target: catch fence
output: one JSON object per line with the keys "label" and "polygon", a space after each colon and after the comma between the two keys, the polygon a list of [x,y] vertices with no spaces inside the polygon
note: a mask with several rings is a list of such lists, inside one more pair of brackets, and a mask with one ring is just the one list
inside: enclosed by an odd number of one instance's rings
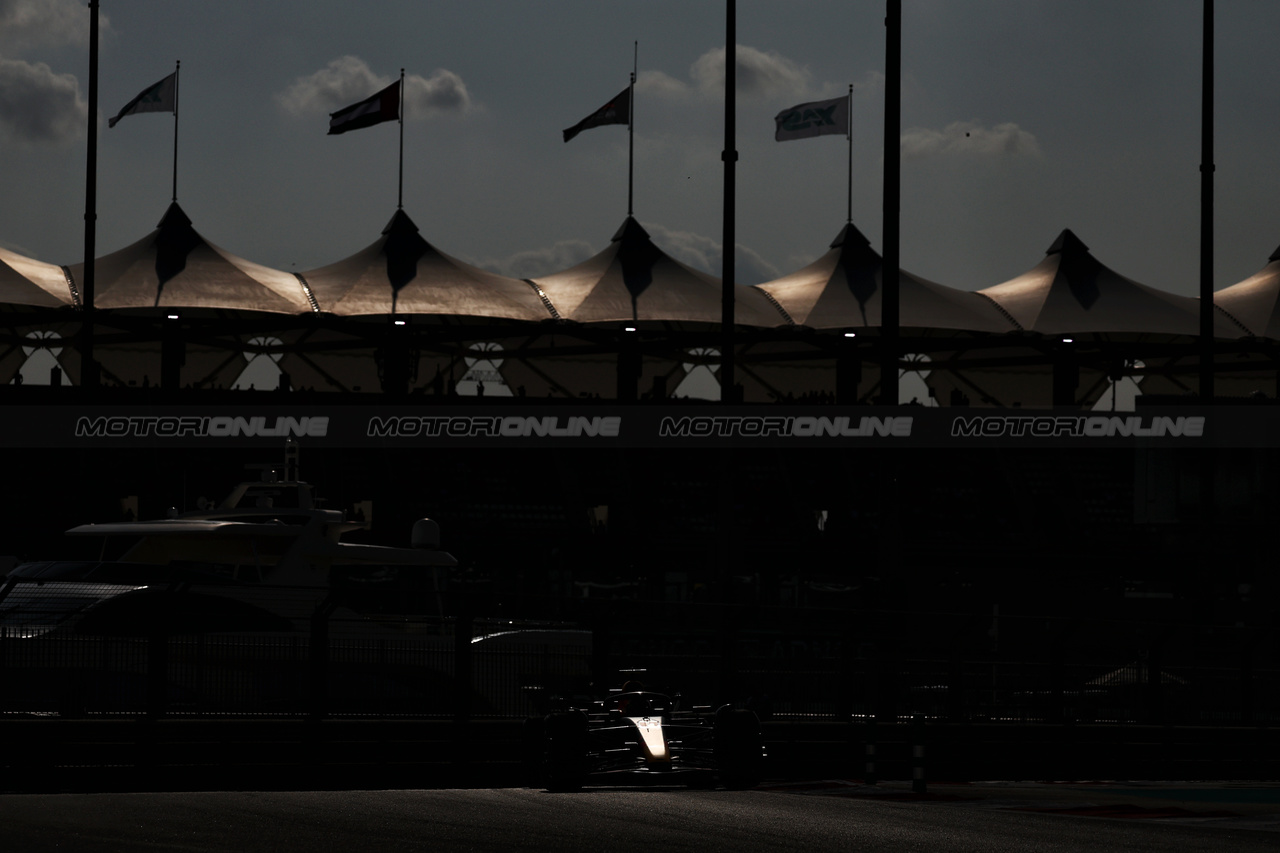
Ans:
{"label": "catch fence", "polygon": [[734,702],[757,710],[763,719],[833,721],[924,719],[952,723],[1265,726],[1280,724],[1280,675],[1274,631],[1205,625],[1115,624],[1076,619],[1070,625],[1041,617],[1000,616],[1005,636],[1020,636],[1018,643],[947,637],[894,637],[881,626],[913,619],[885,613],[752,613],[749,619],[725,619],[727,610],[686,612],[657,624],[611,610],[583,610],[570,622],[456,616],[363,618],[320,610],[295,632],[213,631],[185,634],[179,626],[156,623],[134,636],[79,633],[73,622],[39,631],[0,626],[0,714],[32,716],[255,716],[383,718],[515,719],[545,714],[558,697],[589,697],[634,678],[695,705]]}
{"label": "catch fence", "polygon": [[482,718],[525,717],[545,713],[551,694],[589,690],[592,656],[588,631],[538,623],[496,623],[452,619],[402,620],[393,631],[370,634],[367,622],[328,619],[325,630],[309,634],[245,633],[168,634],[137,637],[78,635],[71,631],[51,631],[38,636],[24,636],[0,628],[0,714],[31,716],[253,716]]}

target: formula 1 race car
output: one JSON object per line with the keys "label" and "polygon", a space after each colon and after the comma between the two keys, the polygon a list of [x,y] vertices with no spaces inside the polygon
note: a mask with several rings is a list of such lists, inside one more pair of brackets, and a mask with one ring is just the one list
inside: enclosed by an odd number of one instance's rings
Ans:
{"label": "formula 1 race car", "polygon": [[541,784],[551,791],[574,791],[591,781],[607,784],[662,783],[708,786],[718,784],[730,789],[748,789],[760,783],[765,755],[759,719],[753,711],[725,705],[717,709],[696,706],[686,711],[666,695],[642,690],[612,694],[609,698],[526,721],[526,755]]}

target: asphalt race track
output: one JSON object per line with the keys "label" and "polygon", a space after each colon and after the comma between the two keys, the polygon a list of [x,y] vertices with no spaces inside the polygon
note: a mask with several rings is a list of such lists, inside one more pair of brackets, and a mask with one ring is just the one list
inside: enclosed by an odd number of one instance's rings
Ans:
{"label": "asphalt race track", "polygon": [[593,789],[577,794],[551,794],[528,788],[503,789],[292,792],[7,795],[0,797],[0,834],[4,851],[276,851],[557,851],[699,853],[766,851],[1072,851],[1247,851],[1280,849],[1280,833],[1215,819],[1183,821],[1086,817],[1002,807],[983,800],[902,801],[884,797],[861,798],[772,790],[745,792]]}

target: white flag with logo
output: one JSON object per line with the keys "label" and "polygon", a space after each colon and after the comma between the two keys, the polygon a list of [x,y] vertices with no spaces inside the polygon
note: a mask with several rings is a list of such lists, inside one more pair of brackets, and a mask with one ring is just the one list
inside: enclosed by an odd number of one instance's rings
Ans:
{"label": "white flag with logo", "polygon": [[175,112],[176,105],[177,72],[169,75],[141,92],[120,110],[118,114],[109,120],[108,127],[113,127],[122,118],[128,115],[149,112]]}
{"label": "white flag with logo", "polygon": [[844,96],[830,100],[804,103],[782,111],[775,118],[776,125],[775,140],[780,141],[806,138],[829,134],[847,134],[849,130],[849,97]]}

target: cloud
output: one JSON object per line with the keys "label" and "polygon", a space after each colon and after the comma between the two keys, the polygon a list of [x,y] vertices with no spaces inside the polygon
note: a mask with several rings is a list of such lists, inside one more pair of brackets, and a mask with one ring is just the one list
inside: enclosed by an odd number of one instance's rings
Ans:
{"label": "cloud", "polygon": [[[665,227],[646,223],[645,227],[657,245],[678,261],[701,271],[717,276],[722,274],[722,244],[710,238],[690,232],[672,230]],[[779,271],[750,248],[738,244],[735,249],[735,283],[741,285],[756,284],[779,277]]]}
{"label": "cloud", "polygon": [[36,253],[23,245],[12,242],[4,239],[0,239],[0,248],[1,248],[27,258],[36,258]]}
{"label": "cloud", "polygon": [[[80,0],[0,0],[0,45],[17,53],[34,47],[66,45],[81,46],[88,44],[89,18],[85,3]],[[100,14],[99,23],[100,29],[107,29],[107,18]]]}
{"label": "cloud", "polygon": [[332,112],[354,101],[359,100],[388,85],[390,79],[376,76],[362,59],[352,56],[345,56],[330,62],[327,67],[306,77],[300,77],[285,90],[277,95],[277,100],[286,111],[296,116]]}
{"label": "cloud", "polygon": [[901,135],[901,154],[906,159],[918,159],[941,155],[1012,156],[1039,156],[1041,150],[1034,135],[1022,129],[1015,123],[1004,123],[991,128],[984,128],[976,122],[954,122],[941,131],[923,128],[911,128]]}
{"label": "cloud", "polygon": [[736,283],[740,285],[754,285],[780,277],[781,273],[778,269],[752,250],[738,243],[735,250],[735,261]]}
{"label": "cloud", "polygon": [[87,105],[81,96],[75,75],[54,73],[47,64],[0,58],[0,141],[21,145],[66,144],[80,138],[84,134],[87,118]]}
{"label": "cloud", "polygon": [[595,252],[590,244],[582,240],[567,240],[558,242],[550,247],[519,252],[506,258],[485,260],[476,265],[486,270],[517,278],[533,278],[560,272],[574,266],[591,257]]}
{"label": "cloud", "polygon": [[884,72],[873,70],[865,73],[863,79],[853,83],[855,96],[877,95],[882,96],[885,90],[886,78]]}
{"label": "cloud", "polygon": [[436,113],[465,113],[471,110],[473,105],[464,82],[457,74],[444,69],[436,69],[428,79],[417,75],[406,75],[405,82],[406,115],[430,115]]}
{"label": "cloud", "polygon": [[691,87],[686,83],[663,73],[659,71],[641,71],[638,76],[636,82],[636,90],[641,93],[655,95],[659,97],[685,97],[691,93]]}
{"label": "cloud", "polygon": [[[327,67],[307,76],[297,78],[289,87],[277,95],[277,101],[285,111],[295,116],[328,114],[365,98],[394,82],[394,78],[375,74],[361,58],[348,55],[331,61]],[[427,116],[438,113],[465,113],[474,108],[463,80],[457,74],[439,68],[428,79],[418,75],[405,75],[405,117]]]}
{"label": "cloud", "polygon": [[[736,88],[739,95],[757,96],[771,96],[783,94],[800,94],[808,90],[810,73],[792,61],[773,51],[766,53],[750,46],[738,45],[736,53]],[[724,88],[726,52],[725,48],[717,48],[709,51],[695,61],[689,71],[696,89],[706,94],[722,93]]]}
{"label": "cloud", "polygon": [[[783,94],[802,95],[811,90],[809,73],[792,61],[774,52],[765,53],[749,46],[739,45],[737,55],[737,88],[739,95],[756,96],[771,96]],[[723,96],[725,53],[724,47],[708,51],[697,59],[690,68],[691,84],[658,71],[646,71],[639,74],[635,85],[638,91],[661,98],[678,99],[696,94],[711,97]],[[873,80],[856,86],[860,89],[875,84]]]}

